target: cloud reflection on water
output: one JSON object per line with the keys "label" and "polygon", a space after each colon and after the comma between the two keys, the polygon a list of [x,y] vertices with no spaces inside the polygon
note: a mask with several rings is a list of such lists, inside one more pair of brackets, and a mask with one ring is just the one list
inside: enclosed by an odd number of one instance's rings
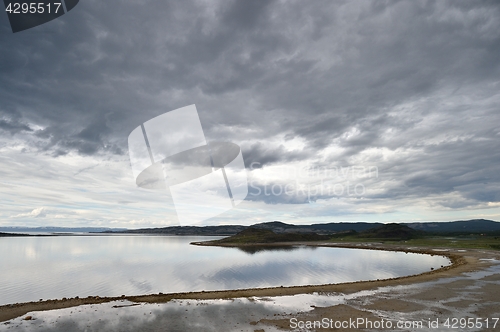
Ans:
{"label": "cloud reflection on water", "polygon": [[[26,238],[5,239],[0,240],[0,253],[4,269],[0,277],[0,304],[34,301],[66,297],[137,295],[147,293],[162,293],[284,286],[333,283],[386,278],[420,273],[450,263],[445,257],[406,253],[368,250],[320,247],[316,248],[302,247],[280,248],[261,250],[250,248],[246,251],[232,248],[190,246],[191,241],[208,240],[205,238],[183,237],[135,236],[73,236],[66,237]],[[35,254],[27,257],[24,248],[35,250]]]}

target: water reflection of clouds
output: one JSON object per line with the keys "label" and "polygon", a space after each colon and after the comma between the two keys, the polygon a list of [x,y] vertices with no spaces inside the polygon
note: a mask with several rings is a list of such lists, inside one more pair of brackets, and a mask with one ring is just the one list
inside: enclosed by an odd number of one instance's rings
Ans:
{"label": "water reflection of clouds", "polygon": [[37,256],[37,252],[34,247],[30,246],[28,247],[26,247],[24,252],[27,259],[36,259],[38,255]]}
{"label": "water reflection of clouds", "polygon": [[[224,300],[173,300],[167,303],[157,304],[137,304],[127,301],[119,301],[95,305],[89,305],[65,309],[27,313],[36,319],[29,321],[22,320],[24,316],[8,321],[8,325],[0,324],[0,331],[33,332],[73,332],[96,331],[102,332],[163,331],[238,331],[251,332],[262,330],[269,332],[283,331],[270,326],[255,322],[263,318],[274,319],[288,319],[300,312],[306,313],[316,307],[327,307],[345,303],[356,309],[371,312],[380,319],[410,321],[427,320],[429,313],[436,314],[436,310],[442,311],[451,317],[468,317],[477,315],[478,305],[455,306],[454,301],[470,299],[472,292],[488,283],[496,283],[497,278],[487,279],[500,273],[500,267],[498,263],[484,270],[465,273],[457,276],[408,285],[386,286],[347,294],[337,293],[327,293],[299,294],[291,296],[239,298]],[[381,299],[400,299],[412,294],[420,294],[434,285],[441,285],[445,287],[451,287],[455,282],[474,281],[469,287],[459,287],[456,295],[438,303],[433,299],[414,299],[415,303],[420,304],[422,310],[403,312],[398,310],[385,311],[378,308],[370,308],[365,305]]]}
{"label": "water reflection of clouds", "polygon": [[[440,256],[434,256],[356,249],[295,247],[292,251],[284,250],[265,250],[250,254],[234,248],[202,247],[188,244],[201,238],[193,238],[153,236],[101,236],[97,237],[51,237],[40,239],[24,238],[13,241],[0,241],[0,251],[4,268],[0,277],[0,291],[2,304],[68,297],[96,295],[105,296],[136,295],[146,293],[162,293],[241,288],[268,287],[333,283],[361,280],[390,278],[396,276],[420,273],[449,263],[447,259]],[[36,253],[28,258],[25,250]]]}
{"label": "water reflection of clouds", "polygon": [[[163,304],[142,304],[138,306],[115,308],[113,306],[124,304],[120,302],[115,302],[96,305],[89,305],[72,308],[32,313],[36,320],[24,321],[20,318],[11,320],[8,325],[0,325],[0,331],[7,331],[11,328],[19,332],[65,332],[70,331],[74,332],[87,331],[111,332],[154,331],[204,331],[208,332],[231,331],[235,330],[253,332],[256,327],[249,323],[257,317],[273,316],[282,310],[277,307],[273,308],[266,304],[259,301],[252,302],[247,299],[234,299],[236,300],[190,301],[173,301]],[[250,316],[247,307],[251,307],[252,314]],[[266,328],[266,332],[275,330]]]}

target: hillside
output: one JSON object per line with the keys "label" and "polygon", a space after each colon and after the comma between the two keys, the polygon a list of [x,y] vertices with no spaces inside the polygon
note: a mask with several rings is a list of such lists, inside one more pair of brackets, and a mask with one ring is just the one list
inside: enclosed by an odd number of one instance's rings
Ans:
{"label": "hillside", "polygon": [[[151,228],[120,231],[113,231],[109,230],[105,233],[157,234],[164,235],[190,235],[213,236],[223,236],[234,235],[243,230],[250,228],[265,229],[270,230],[277,234],[286,233],[314,233],[322,235],[332,235],[352,231],[360,233],[364,231],[385,225],[384,223],[352,222],[327,223],[306,225],[297,225],[289,224],[278,221],[273,221],[255,224],[250,226],[236,225],[208,226],[174,226],[159,228]],[[406,223],[400,224],[419,231],[443,234],[447,233],[451,234],[486,233],[500,232],[500,222],[480,219],[465,221],[441,222]]]}
{"label": "hillside", "polygon": [[414,229],[407,226],[403,224],[392,223],[383,225],[370,229],[364,231],[358,234],[359,238],[373,239],[396,240],[407,240],[422,237],[426,235],[426,232]]}
{"label": "hillside", "polygon": [[212,243],[225,244],[240,244],[263,243],[291,242],[300,241],[315,241],[328,240],[329,236],[314,234],[316,233],[276,233],[269,229],[250,227],[232,236],[220,240],[212,241]]}
{"label": "hillside", "polygon": [[120,232],[110,231],[104,233],[121,233],[144,234],[172,235],[187,235],[210,236],[222,236],[233,235],[247,228],[249,226],[235,225],[225,225],[221,226],[174,226],[159,228],[151,228],[131,230],[121,231]]}
{"label": "hillside", "polygon": [[435,233],[477,233],[500,232],[500,222],[490,220],[480,219],[476,219],[472,220],[463,221],[443,222],[430,222],[416,223],[406,224],[410,227],[419,230]]}
{"label": "hillside", "polygon": [[376,222],[372,223],[364,222],[340,222],[336,223],[313,224],[309,227],[317,231],[329,232],[332,233],[350,231],[354,231],[359,232],[379,226],[384,225],[383,223]]}
{"label": "hillside", "polygon": [[[326,241],[332,239],[332,235],[321,235],[314,233],[310,233],[298,232],[300,233],[285,232],[277,233],[270,229],[263,227],[250,227],[234,235],[220,240],[212,241],[212,243],[225,244],[248,244],[285,242],[304,241]],[[347,236],[352,238],[376,240],[391,240],[396,241],[405,240],[422,237],[427,233],[416,230],[404,225],[392,223],[393,224],[384,224],[361,232],[351,231],[338,232],[337,235]]]}
{"label": "hillside", "polygon": [[61,227],[51,226],[35,227],[13,226],[0,226],[0,232],[4,232],[11,233],[13,232],[18,233],[79,233],[102,232],[111,232],[128,231],[124,228],[118,228],[96,227]]}

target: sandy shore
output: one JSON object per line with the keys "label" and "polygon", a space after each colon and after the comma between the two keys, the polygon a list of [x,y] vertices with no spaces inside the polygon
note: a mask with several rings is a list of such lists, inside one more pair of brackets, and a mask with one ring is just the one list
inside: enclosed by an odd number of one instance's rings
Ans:
{"label": "sandy shore", "polygon": [[[449,256],[453,265],[418,275],[385,280],[336,284],[225,291],[160,294],[100,298],[96,297],[65,299],[0,306],[0,321],[4,322],[34,312],[125,300],[136,303],[164,303],[174,300],[208,300],[246,298],[263,298],[315,293],[339,295],[345,299],[341,304],[324,307],[314,307],[298,312],[283,312],[276,316],[256,312],[247,323],[248,331],[290,330],[291,318],[304,322],[328,318],[340,321],[358,318],[376,320],[403,317],[416,320],[445,319],[461,313],[470,317],[491,318],[500,317],[500,272],[488,272],[484,278],[477,278],[478,273],[500,263],[500,252],[483,250],[464,250],[450,249],[446,251],[379,244],[349,245],[343,244],[307,243],[306,245],[360,248],[424,253]],[[250,315],[251,311],[243,306],[241,310]],[[242,321],[240,327],[246,323]],[[497,328],[500,332],[500,323]],[[320,329],[326,331],[330,329]]]}

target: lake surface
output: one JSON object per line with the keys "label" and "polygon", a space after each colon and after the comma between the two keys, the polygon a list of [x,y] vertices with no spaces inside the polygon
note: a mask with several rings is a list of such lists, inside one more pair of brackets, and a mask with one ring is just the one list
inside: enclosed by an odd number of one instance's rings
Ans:
{"label": "lake surface", "polygon": [[0,238],[0,305],[12,303],[71,297],[136,295],[161,292],[166,293],[300,285],[321,284],[390,278],[421,273],[450,263],[449,259],[441,256],[371,250],[317,247],[290,247],[267,250],[193,246],[190,242],[214,239],[206,237],[190,237],[126,235],[93,236],[15,237]]}

